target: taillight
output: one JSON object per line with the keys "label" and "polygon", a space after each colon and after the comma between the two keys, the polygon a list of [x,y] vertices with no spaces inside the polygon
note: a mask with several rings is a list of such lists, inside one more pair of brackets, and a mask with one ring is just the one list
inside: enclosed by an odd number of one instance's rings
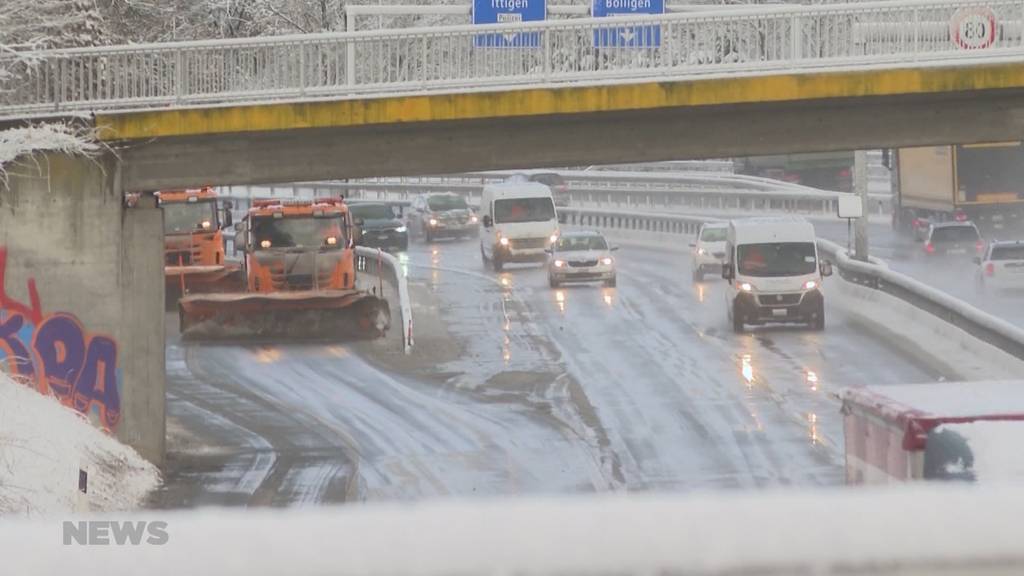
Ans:
{"label": "taillight", "polygon": [[935,246],[931,242],[927,242],[929,243],[926,243],[925,248],[926,252],[930,253],[934,253],[935,251]]}
{"label": "taillight", "polygon": [[988,262],[985,266],[985,275],[989,277],[990,277],[994,276],[995,266],[994,268],[994,263],[990,262]]}
{"label": "taillight", "polygon": [[979,254],[983,253],[985,248],[985,244],[984,241],[979,240],[976,244],[976,248]]}

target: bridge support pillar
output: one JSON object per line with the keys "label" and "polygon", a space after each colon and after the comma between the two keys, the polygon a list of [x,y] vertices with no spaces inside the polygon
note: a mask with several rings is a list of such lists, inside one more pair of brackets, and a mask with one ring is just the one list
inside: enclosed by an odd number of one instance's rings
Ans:
{"label": "bridge support pillar", "polygon": [[128,208],[121,189],[118,162],[111,155],[93,159],[56,153],[23,157],[7,166],[7,182],[0,181],[0,366],[40,392],[50,394],[135,449],[152,462],[162,464],[165,446],[165,355],[162,215],[151,196]]}

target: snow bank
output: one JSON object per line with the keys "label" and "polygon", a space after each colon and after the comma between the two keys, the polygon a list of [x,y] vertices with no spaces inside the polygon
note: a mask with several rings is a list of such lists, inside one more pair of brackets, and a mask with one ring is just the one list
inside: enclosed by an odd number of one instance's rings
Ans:
{"label": "snow bank", "polygon": [[[91,510],[103,511],[133,509],[159,482],[159,474],[156,468],[132,450],[92,425],[76,412],[62,405],[55,399],[14,381],[0,371],[0,515],[15,514],[49,515],[66,513],[86,505]],[[77,492],[80,468],[88,473],[88,495],[83,503]]]}
{"label": "snow bank", "polygon": [[539,499],[453,501],[299,509],[199,510],[113,517],[114,521],[141,520],[166,522],[167,542],[162,545],[61,545],[59,522],[36,520],[0,523],[0,540],[5,548],[4,570],[12,574],[93,576],[215,574],[219,576],[303,575],[482,576],[652,575],[657,574],[723,575],[836,574],[979,574],[998,561],[1002,574],[1022,573],[1024,560],[1019,531],[1024,491],[1010,487],[919,484],[883,488],[695,493],[680,497],[640,495],[591,496]]}
{"label": "snow bank", "polygon": [[6,176],[5,168],[7,164],[22,156],[33,152],[44,151],[54,151],[72,154],[91,154],[99,151],[99,145],[92,139],[90,134],[62,123],[44,124],[0,130],[0,180]]}

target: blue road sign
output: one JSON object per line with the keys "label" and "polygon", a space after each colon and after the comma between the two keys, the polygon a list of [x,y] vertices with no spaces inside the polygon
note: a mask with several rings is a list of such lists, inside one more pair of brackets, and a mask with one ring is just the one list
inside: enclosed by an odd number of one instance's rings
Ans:
{"label": "blue road sign", "polygon": [[[632,47],[643,48],[660,46],[661,38],[661,27],[653,25],[640,25],[636,26],[620,26],[604,28],[594,31],[594,44],[598,47]],[[592,17],[620,16],[627,15],[664,14],[665,9],[664,0],[594,0],[592,7]]]}
{"label": "blue road sign", "polygon": [[[472,12],[473,24],[489,24],[531,21],[543,21],[546,17],[546,0],[474,0]],[[480,34],[475,37],[475,46],[482,47],[540,47],[540,32],[529,32],[527,33],[500,33]]]}

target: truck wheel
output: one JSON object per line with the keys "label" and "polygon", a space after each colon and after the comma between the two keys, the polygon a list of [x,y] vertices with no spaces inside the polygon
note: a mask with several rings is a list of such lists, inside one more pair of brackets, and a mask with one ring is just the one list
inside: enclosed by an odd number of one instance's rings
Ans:
{"label": "truck wheel", "polygon": [[732,319],[733,329],[734,333],[740,334],[744,332],[745,329],[743,316],[740,311],[736,309],[734,304],[732,314]]}
{"label": "truck wheel", "polygon": [[744,323],[741,317],[737,315],[733,319],[733,329],[734,333],[741,334],[745,331]]}
{"label": "truck wheel", "polygon": [[823,303],[818,308],[815,318],[812,321],[811,325],[814,331],[823,331],[825,328],[825,311]]}

